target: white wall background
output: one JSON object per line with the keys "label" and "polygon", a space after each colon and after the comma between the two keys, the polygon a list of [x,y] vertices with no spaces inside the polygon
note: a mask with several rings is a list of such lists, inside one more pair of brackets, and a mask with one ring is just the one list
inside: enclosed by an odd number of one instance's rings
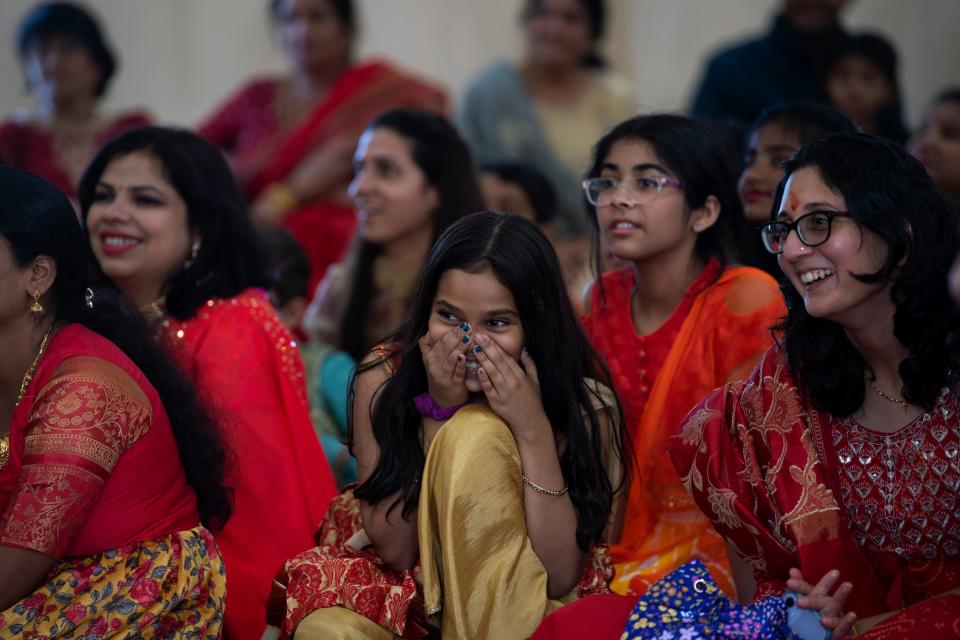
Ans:
{"label": "white wall background", "polygon": [[[284,61],[271,41],[265,0],[85,0],[100,16],[121,59],[121,68],[108,97],[107,108],[146,106],[162,121],[193,125],[250,74],[284,68]],[[779,4],[779,0],[609,0],[611,11],[607,47],[611,65],[634,80],[643,109],[683,109],[687,105],[706,57],[721,45],[765,31]],[[522,43],[518,20],[522,0],[357,0],[361,11],[360,55],[383,55],[442,83],[457,97],[472,74],[496,59],[518,57]],[[853,30],[870,29],[892,38],[901,55],[901,77],[908,123],[917,124],[930,97],[947,85],[960,83],[960,0],[855,0],[845,13],[844,22]],[[0,9],[0,115],[29,104],[14,47],[16,25],[35,0],[1,0]]]}

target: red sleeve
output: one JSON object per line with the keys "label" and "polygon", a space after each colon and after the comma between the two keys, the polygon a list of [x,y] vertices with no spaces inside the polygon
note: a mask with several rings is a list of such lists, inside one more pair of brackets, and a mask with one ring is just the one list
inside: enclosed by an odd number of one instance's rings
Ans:
{"label": "red sleeve", "polygon": [[0,522],[0,544],[38,551],[57,558],[62,557],[85,521],[121,455],[149,430],[152,420],[149,402],[133,381],[117,367],[100,359],[81,357],[65,361],[39,393],[31,411],[26,429],[23,465],[10,503]]}

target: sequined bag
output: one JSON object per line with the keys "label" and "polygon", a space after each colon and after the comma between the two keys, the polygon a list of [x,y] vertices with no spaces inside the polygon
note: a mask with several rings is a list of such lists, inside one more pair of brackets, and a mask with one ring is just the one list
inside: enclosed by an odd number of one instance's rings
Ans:
{"label": "sequined bag", "polygon": [[720,590],[704,564],[699,560],[692,560],[658,581],[636,602],[620,640],[666,640],[747,639],[802,640],[789,626],[787,602],[779,598],[769,598],[744,606],[731,599]]}

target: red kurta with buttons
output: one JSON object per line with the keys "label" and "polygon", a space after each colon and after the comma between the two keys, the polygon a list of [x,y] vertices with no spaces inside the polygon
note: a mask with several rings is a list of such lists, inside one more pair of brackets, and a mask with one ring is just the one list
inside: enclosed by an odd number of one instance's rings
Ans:
{"label": "red kurta with buttons", "polygon": [[323,517],[330,499],[337,493],[335,483],[310,420],[303,369],[296,344],[262,290],[250,289],[233,298],[209,300],[189,321],[163,320],[163,332],[182,366],[195,382],[200,397],[216,416],[231,456],[229,482],[235,491],[234,515],[216,537],[227,568],[226,637],[258,640],[264,628],[266,602],[274,576],[286,559],[313,546],[313,533]]}
{"label": "red kurta with buttons", "polygon": [[769,329],[785,311],[776,281],[759,270],[744,267],[726,268],[712,259],[691,285],[673,314],[657,331],[645,336],[638,336],[631,316],[635,274],[630,268],[604,274],[601,287],[593,287],[590,315],[583,321],[588,335],[610,366],[614,385],[623,402],[627,429],[637,456],[620,543],[611,547],[617,574],[611,588],[618,593],[640,595],[656,580],[692,558],[703,559],[721,587],[732,594],[732,580],[725,544],[687,494],[665,450],[685,414],[704,396],[727,381],[745,377],[773,340]]}

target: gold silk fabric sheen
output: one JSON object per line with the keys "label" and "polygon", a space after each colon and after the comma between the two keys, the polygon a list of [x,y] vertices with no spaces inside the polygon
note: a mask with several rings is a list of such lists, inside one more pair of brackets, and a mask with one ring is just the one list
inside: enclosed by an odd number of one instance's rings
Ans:
{"label": "gold silk fabric sheen", "polygon": [[460,410],[439,431],[430,448],[423,473],[418,522],[423,589],[427,614],[439,623],[443,638],[528,638],[546,614],[576,598],[576,589],[560,600],[547,599],[547,573],[534,551],[526,531],[520,457],[509,427],[489,408],[479,405],[468,405]]}

